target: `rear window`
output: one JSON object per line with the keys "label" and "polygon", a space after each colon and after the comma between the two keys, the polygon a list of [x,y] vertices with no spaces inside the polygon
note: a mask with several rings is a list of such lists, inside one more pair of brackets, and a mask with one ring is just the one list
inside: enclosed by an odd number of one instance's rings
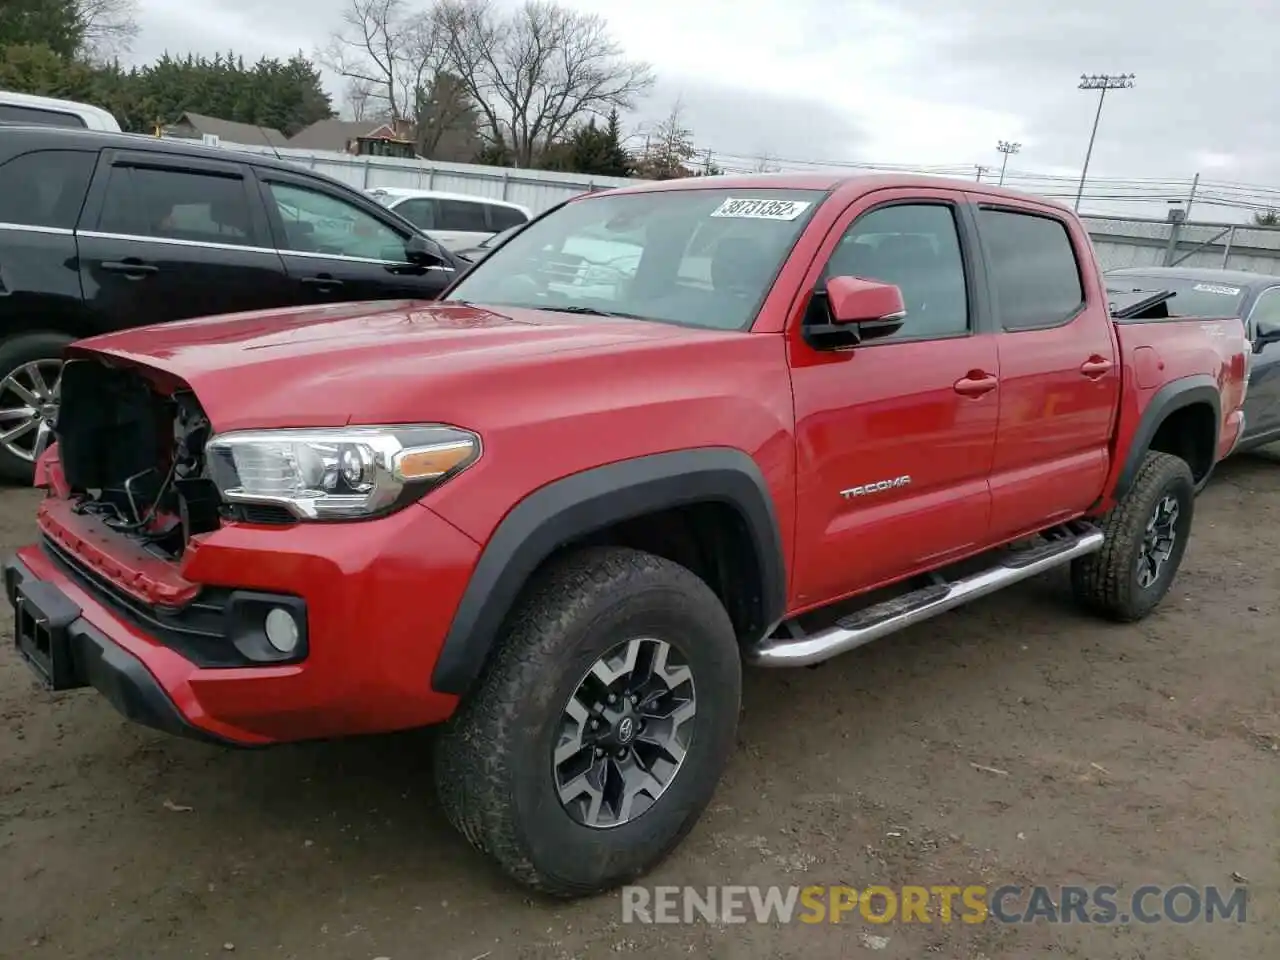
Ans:
{"label": "rear window", "polygon": [[446,231],[473,232],[490,232],[485,212],[486,205],[476,202],[437,198],[436,203],[436,229]]}
{"label": "rear window", "polygon": [[1052,217],[994,209],[982,209],[979,213],[980,232],[989,258],[1002,325],[1006,330],[1028,330],[1057,326],[1071,319],[1085,301],[1077,258],[1065,224]]}
{"label": "rear window", "polygon": [[23,154],[0,166],[0,222],[19,225],[74,229],[97,158],[97,153],[83,151],[45,150]]}
{"label": "rear window", "polygon": [[1166,303],[1169,316],[1191,318],[1219,318],[1240,316],[1247,291],[1238,285],[1218,281],[1163,277],[1148,275],[1107,275],[1106,285],[1110,293],[1149,293],[1170,292],[1174,294]]}
{"label": "rear window", "polygon": [[15,123],[58,126],[83,129],[87,126],[83,118],[74,113],[10,104],[0,103],[0,121]]}
{"label": "rear window", "polygon": [[238,177],[191,171],[118,166],[113,170],[98,228],[105,232],[132,236],[249,246],[253,241],[253,230],[243,180]]}

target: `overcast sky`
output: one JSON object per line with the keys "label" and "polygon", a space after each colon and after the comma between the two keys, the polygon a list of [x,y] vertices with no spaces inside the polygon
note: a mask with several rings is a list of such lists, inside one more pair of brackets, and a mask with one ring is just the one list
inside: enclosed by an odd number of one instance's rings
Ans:
{"label": "overcast sky", "polygon": [[[1098,98],[1076,88],[1082,73],[1135,73],[1135,88],[1108,93],[1089,176],[1131,180],[1130,191],[1181,197],[1195,172],[1207,182],[1202,198],[1242,199],[1219,183],[1253,183],[1248,199],[1280,203],[1280,88],[1272,62],[1280,0],[1235,0],[1217,5],[1183,0],[1073,0],[1068,4],[1036,4],[1006,0],[887,0],[859,3],[836,0],[560,0],[569,6],[603,15],[630,56],[652,62],[659,81],[631,124],[660,120],[678,97],[699,145],[748,166],[754,156],[767,155],[777,161],[837,161],[950,166],[972,177],[976,163],[999,169],[998,140],[1021,142],[1021,151],[1009,160],[1010,185],[1073,196]],[[235,51],[248,57],[313,52],[339,24],[343,0],[139,0],[141,31],[131,59],[146,62],[164,53]],[[1087,199],[1083,209],[1163,215],[1164,204],[1105,204]],[[1234,221],[1244,212],[1202,207],[1197,216]],[[1085,195],[1120,193],[1118,185],[1099,183]],[[1024,171],[1043,179],[1020,179]]]}

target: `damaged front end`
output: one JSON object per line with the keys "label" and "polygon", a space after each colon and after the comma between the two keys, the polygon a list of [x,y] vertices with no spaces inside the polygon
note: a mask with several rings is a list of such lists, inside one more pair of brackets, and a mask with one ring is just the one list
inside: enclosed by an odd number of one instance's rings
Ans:
{"label": "damaged front end", "polygon": [[193,392],[182,383],[161,377],[150,379],[135,368],[76,358],[66,364],[61,385],[62,399],[56,429],[59,482],[51,483],[73,502],[75,512],[99,518],[104,526],[144,546],[153,555],[169,561],[180,560],[191,537],[218,529],[221,523],[222,501],[214,481],[208,476],[205,449],[213,428]]}

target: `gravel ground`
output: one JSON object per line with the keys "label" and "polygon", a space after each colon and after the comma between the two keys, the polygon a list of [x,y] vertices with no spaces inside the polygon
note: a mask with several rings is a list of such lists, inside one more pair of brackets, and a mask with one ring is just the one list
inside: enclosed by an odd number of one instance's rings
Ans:
{"label": "gravel ground", "polygon": [[[748,672],[739,748],[710,813],[648,884],[981,884],[1248,885],[1247,922],[1136,925],[869,924],[855,915],[841,924],[623,925],[619,895],[566,905],[532,900],[493,873],[442,821],[429,786],[429,736],[420,733],[241,753],[175,740],[126,724],[92,691],[54,697],[37,690],[8,645],[0,642],[0,958],[296,957],[302,960],[588,958],[940,957],[997,960],[1033,957],[1276,960],[1280,940],[1280,461],[1244,456],[1225,464],[1199,502],[1192,545],[1170,598],[1147,622],[1122,628],[1096,622],[1073,610],[1062,574],[1047,576],[811,671]],[[0,491],[0,547],[6,551],[32,535],[33,492]]]}

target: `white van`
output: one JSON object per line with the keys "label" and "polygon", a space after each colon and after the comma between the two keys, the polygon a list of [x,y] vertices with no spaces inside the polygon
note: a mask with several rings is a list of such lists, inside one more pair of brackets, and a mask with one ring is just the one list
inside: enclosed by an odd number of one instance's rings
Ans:
{"label": "white van", "polygon": [[84,103],[0,90],[0,123],[12,123],[28,125],[51,125],[110,132],[121,132],[121,128],[113,115],[104,109]]}
{"label": "white van", "polygon": [[494,234],[528,222],[532,218],[529,209],[520,205],[500,200],[471,195],[402,188],[373,188],[367,191],[370,196],[409,221],[449,250],[461,250],[475,246]]}

